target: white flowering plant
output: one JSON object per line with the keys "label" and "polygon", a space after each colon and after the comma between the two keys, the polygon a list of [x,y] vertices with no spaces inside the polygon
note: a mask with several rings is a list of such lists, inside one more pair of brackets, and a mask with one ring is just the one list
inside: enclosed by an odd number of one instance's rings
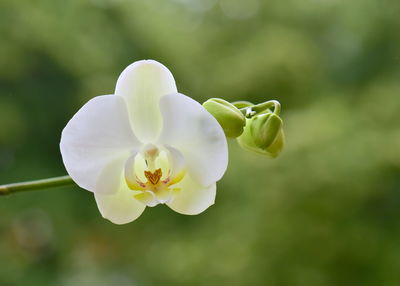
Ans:
{"label": "white flowering plant", "polygon": [[216,195],[216,182],[220,180],[226,171],[228,163],[227,138],[236,138],[240,146],[247,150],[271,157],[276,157],[282,151],[284,144],[283,124],[280,116],[280,103],[274,100],[255,105],[245,101],[231,103],[219,98],[211,98],[202,105],[189,97],[178,92],[174,78],[169,70],[162,64],[153,60],[142,60],[129,65],[118,78],[114,94],[98,96],[91,99],[73,116],[62,131],[60,149],[62,157],[68,176],[11,184],[0,186],[0,194],[5,195],[20,191],[74,184],[93,193],[101,215],[115,224],[125,224],[137,219],[146,208],[162,204],[181,214],[194,215],[201,213],[214,203]]}

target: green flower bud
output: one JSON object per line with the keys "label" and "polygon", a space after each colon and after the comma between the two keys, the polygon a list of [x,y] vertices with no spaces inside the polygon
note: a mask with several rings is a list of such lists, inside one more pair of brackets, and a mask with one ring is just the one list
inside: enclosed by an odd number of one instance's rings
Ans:
{"label": "green flower bud", "polygon": [[282,127],[283,124],[281,119],[276,114],[272,113],[266,113],[259,115],[255,116],[250,126],[250,131],[253,138],[255,144],[259,147],[263,149],[267,148],[273,143]]}
{"label": "green flower bud", "polygon": [[283,124],[281,119],[276,114],[272,113],[265,113],[253,117],[253,118],[246,120],[246,126],[242,135],[238,139],[237,137],[238,142],[242,148],[264,155],[275,158],[279,155],[283,148],[285,143],[285,139],[283,130],[282,126]]}
{"label": "green flower bud", "polygon": [[230,103],[222,99],[216,98],[212,98],[203,103],[203,107],[215,117],[223,129],[227,137],[235,138],[241,135],[246,122],[245,116],[241,112],[239,109]]}

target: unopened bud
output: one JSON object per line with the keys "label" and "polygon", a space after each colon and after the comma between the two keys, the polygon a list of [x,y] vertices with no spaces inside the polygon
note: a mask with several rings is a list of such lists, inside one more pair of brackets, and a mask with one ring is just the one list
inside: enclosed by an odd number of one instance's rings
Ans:
{"label": "unopened bud", "polygon": [[281,129],[283,124],[281,119],[273,113],[266,113],[255,116],[251,123],[250,127],[250,131],[256,145],[260,148],[265,149],[269,147],[275,140]]}
{"label": "unopened bud", "polygon": [[223,129],[226,136],[228,137],[235,138],[241,135],[246,122],[246,120],[244,116],[239,109],[232,104],[222,99],[216,98],[212,98],[203,103],[203,107],[214,116],[219,123]]}
{"label": "unopened bud", "polygon": [[247,119],[246,126],[242,135],[237,139],[242,148],[265,155],[272,157],[277,157],[282,150],[284,146],[285,142],[284,134],[282,126],[283,124],[281,119],[276,114],[272,113],[265,113],[255,116],[251,119]]}

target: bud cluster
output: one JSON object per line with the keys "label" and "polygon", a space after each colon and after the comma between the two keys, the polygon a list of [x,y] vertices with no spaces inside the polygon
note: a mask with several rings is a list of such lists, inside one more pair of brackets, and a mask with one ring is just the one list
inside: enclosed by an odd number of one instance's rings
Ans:
{"label": "bud cluster", "polygon": [[285,139],[283,129],[283,122],[279,115],[280,111],[280,104],[276,101],[269,101],[261,104],[255,105],[245,101],[230,103],[222,99],[217,98],[213,98],[206,101],[203,105],[217,120],[223,129],[227,137],[232,138],[236,138],[240,146],[245,149],[254,152],[274,158],[278,156],[284,147]]}

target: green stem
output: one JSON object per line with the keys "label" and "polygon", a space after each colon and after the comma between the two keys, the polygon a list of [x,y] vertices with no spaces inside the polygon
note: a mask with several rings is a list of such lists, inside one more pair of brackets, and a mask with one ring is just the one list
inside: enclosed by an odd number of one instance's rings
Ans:
{"label": "green stem", "polygon": [[274,113],[279,116],[280,115],[281,107],[280,103],[276,100],[272,100],[265,102],[251,107],[253,111],[254,111],[257,113],[261,112],[265,110],[273,107],[274,109]]}
{"label": "green stem", "polygon": [[271,100],[266,102],[259,104],[251,106],[240,108],[240,110],[245,116],[249,118],[266,110],[267,109],[273,108],[273,112],[277,115],[279,116],[281,111],[281,107],[280,103],[276,100]]}
{"label": "green stem", "polygon": [[28,191],[33,190],[50,188],[63,186],[74,185],[75,183],[70,176],[62,176],[58,177],[51,178],[38,180],[24,182],[9,184],[0,186],[0,195],[7,195],[13,193],[24,191]]}

